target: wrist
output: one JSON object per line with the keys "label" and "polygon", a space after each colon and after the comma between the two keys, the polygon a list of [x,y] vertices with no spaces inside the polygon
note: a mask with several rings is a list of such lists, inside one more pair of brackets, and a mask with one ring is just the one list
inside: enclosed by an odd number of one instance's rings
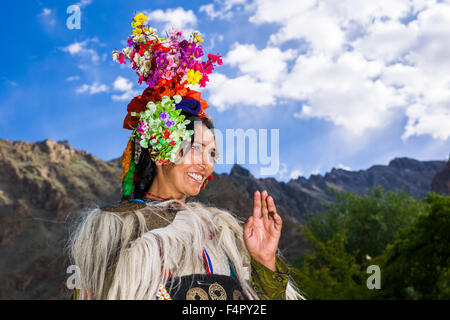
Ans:
{"label": "wrist", "polygon": [[265,267],[271,270],[272,271],[276,272],[276,258],[275,256],[271,257],[273,258],[263,259],[259,257],[253,257],[253,259]]}

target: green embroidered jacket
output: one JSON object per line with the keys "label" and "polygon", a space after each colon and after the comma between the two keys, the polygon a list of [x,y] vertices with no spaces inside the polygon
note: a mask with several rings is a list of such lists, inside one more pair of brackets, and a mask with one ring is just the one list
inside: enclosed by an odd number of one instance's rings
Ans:
{"label": "green embroidered jacket", "polygon": [[251,258],[251,285],[261,300],[286,300],[286,289],[289,277],[289,270],[285,262],[278,257],[276,257],[276,271],[273,271]]}

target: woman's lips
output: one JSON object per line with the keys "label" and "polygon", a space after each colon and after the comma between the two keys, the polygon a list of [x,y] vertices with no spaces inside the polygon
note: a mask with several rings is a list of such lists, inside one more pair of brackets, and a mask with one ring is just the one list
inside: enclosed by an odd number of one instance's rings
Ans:
{"label": "woman's lips", "polygon": [[[202,175],[193,173],[189,173],[187,174],[191,180],[195,182],[200,184],[201,182],[202,184],[203,177]],[[198,180],[192,176],[191,176],[192,174],[198,177],[202,177],[200,178],[202,179]]]}

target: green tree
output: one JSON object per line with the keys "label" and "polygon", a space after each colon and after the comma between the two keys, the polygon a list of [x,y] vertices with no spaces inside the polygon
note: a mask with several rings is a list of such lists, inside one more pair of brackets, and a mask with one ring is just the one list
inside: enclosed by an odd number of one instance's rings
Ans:
{"label": "green tree", "polygon": [[393,192],[385,190],[381,187],[374,187],[361,196],[351,192],[334,191],[336,195],[336,201],[325,205],[325,211],[317,215],[311,215],[307,222],[313,234],[321,241],[327,241],[340,229],[347,228],[348,232],[347,237],[346,251],[355,254],[358,263],[364,263],[366,255],[374,257],[382,253],[387,244],[394,242],[402,229],[411,225],[419,215],[425,211],[425,205],[419,200],[410,196],[406,191]]}
{"label": "green tree", "polygon": [[369,275],[366,271],[369,265],[376,264],[387,245],[394,243],[402,231],[414,224],[418,217],[426,213],[428,208],[428,204],[412,197],[406,192],[389,192],[380,187],[369,190],[368,194],[360,195],[349,192],[335,191],[337,201],[325,205],[325,209],[321,214],[310,215],[303,230],[306,239],[311,243],[313,248],[311,252],[298,258],[294,262],[294,275],[308,299],[369,299],[386,298],[386,292],[383,287],[384,283],[384,269],[381,268],[382,290],[368,289],[366,282]]}
{"label": "green tree", "polygon": [[383,255],[375,260],[381,265],[385,286],[384,297],[392,297],[408,299],[450,299],[450,197],[433,193],[429,193],[424,203],[428,205],[428,210],[417,218],[417,222],[402,232],[398,239],[387,247]]}
{"label": "green tree", "polygon": [[313,300],[320,299],[325,299],[329,300],[338,299],[369,299],[373,293],[367,289],[366,284],[367,275],[361,266],[357,264],[354,256],[348,253],[345,249],[347,242],[347,230],[343,229],[338,230],[330,239],[324,242],[315,237],[315,236],[307,226],[304,230],[305,238],[315,245],[312,252],[301,259],[297,260],[297,268],[293,268],[293,275],[297,283],[301,284],[301,288],[305,295],[305,298]]}

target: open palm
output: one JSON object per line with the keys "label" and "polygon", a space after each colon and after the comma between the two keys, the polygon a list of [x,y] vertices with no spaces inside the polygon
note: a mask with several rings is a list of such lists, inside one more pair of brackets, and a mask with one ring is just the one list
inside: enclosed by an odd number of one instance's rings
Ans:
{"label": "open palm", "polygon": [[251,256],[256,260],[270,269],[275,270],[275,258],[281,233],[282,226],[282,222],[281,218],[278,214],[272,197],[270,197],[265,190],[261,193],[257,190],[254,195],[254,203],[253,214],[244,225],[244,240],[247,248]]}

